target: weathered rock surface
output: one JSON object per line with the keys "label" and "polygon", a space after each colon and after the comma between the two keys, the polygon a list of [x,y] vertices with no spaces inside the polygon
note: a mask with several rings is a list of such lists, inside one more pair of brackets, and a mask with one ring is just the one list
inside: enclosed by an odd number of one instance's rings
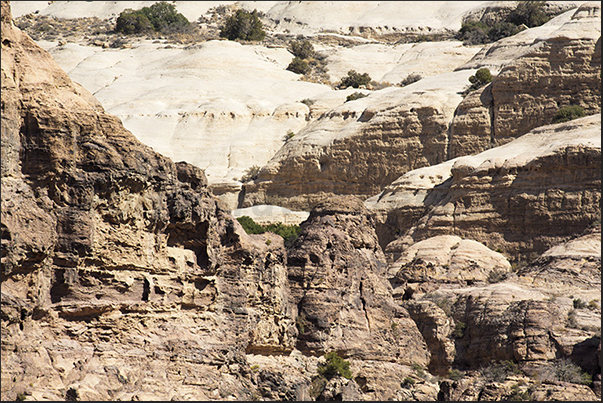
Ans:
{"label": "weathered rock surface", "polygon": [[312,354],[321,354],[333,350],[351,358],[398,362],[409,365],[414,362],[424,365],[428,359],[424,342],[415,325],[405,310],[398,307],[393,301],[390,284],[385,279],[385,260],[376,238],[369,215],[361,200],[353,197],[337,197],[319,204],[313,211],[307,221],[302,224],[302,231],[288,256],[289,274],[293,299],[298,309],[297,323],[300,334],[297,347],[300,351]]}
{"label": "weathered rock surface", "polygon": [[[531,30],[497,42],[482,51],[486,56],[484,60],[480,54],[476,55],[477,61],[468,63],[469,67],[478,67],[504,57],[503,49],[513,49],[514,59],[505,64],[489,86],[471,95],[460,103],[450,128],[451,137],[448,158],[472,154],[510,141],[537,127],[549,124],[559,108],[574,105],[582,106],[587,114],[601,113],[601,2],[587,2],[575,10],[571,10],[536,29],[535,33],[546,36],[535,36]],[[516,47],[516,42],[529,43],[529,48]]]}
{"label": "weathered rock surface", "polygon": [[539,128],[509,143],[469,157],[461,157],[444,163],[405,174],[379,195],[369,199],[365,202],[377,216],[377,230],[382,246],[388,251],[386,245],[395,240],[395,250],[400,251],[410,244],[438,235],[454,235],[478,241],[495,250],[500,250],[513,262],[535,258],[552,246],[583,232],[590,225],[600,219],[600,114],[568,122]]}
{"label": "weathered rock surface", "polygon": [[[496,284],[481,284],[488,267],[507,267],[499,255],[467,238],[437,238],[396,250],[408,270],[417,256],[432,259],[437,270],[429,272],[436,280],[395,292],[393,272],[378,241],[373,215],[355,198],[340,197],[316,205],[294,246],[287,250],[277,234],[248,235],[208,189],[208,182],[201,169],[183,162],[175,163],[140,143],[84,89],[73,83],[42,49],[12,25],[8,3],[2,1],[2,218],[1,316],[2,350],[1,400],[281,400],[496,400],[524,398],[575,400],[600,398],[600,224],[582,233],[579,224],[564,244],[555,243],[537,260]],[[598,130],[596,116],[553,127],[558,138],[544,129],[533,139],[502,149],[516,159],[503,166],[521,173],[520,154],[536,144],[529,165],[558,155],[557,150],[581,145],[586,152],[561,161],[575,161],[576,172],[591,160],[576,157],[600,153],[600,143],[590,131]],[[468,158],[412,172],[404,179],[416,178],[419,192],[405,190],[412,209],[423,204],[426,193],[444,181],[481,175],[482,161]],[[336,351],[350,361],[351,378],[319,376],[324,351]],[[481,374],[480,366],[501,358],[517,363],[522,371],[497,382]],[[584,186],[586,194],[593,179],[588,173],[574,176],[576,186]],[[554,367],[560,363],[580,378],[562,379]],[[581,385],[581,370],[594,378],[593,386]],[[444,271],[446,263],[458,272],[459,282]],[[442,240],[441,254],[426,253]],[[559,208],[575,211],[567,198]],[[584,215],[591,214],[590,203],[584,203]],[[556,160],[562,174],[570,169]],[[488,170],[496,178],[499,165]]]}
{"label": "weathered rock surface", "polygon": [[93,400],[164,398],[204,400],[218,396],[244,399],[250,396],[250,380],[239,380],[246,368],[245,351],[288,352],[294,348],[295,330],[286,283],[286,258],[281,238],[275,235],[250,237],[209,192],[203,171],[189,164],[172,162],[139,142],[85,90],[71,81],[46,52],[12,25],[8,3],[2,2],[2,386],[2,399],[14,399],[22,392],[34,398],[60,400],[66,397]]}
{"label": "weathered rock surface", "polygon": [[346,103],[325,113],[290,139],[262,169],[255,181],[245,184],[242,192],[243,206],[247,207],[255,204],[276,204],[295,209],[307,209],[324,198],[340,194],[351,194],[364,197],[374,194],[402,174],[410,170],[442,162],[447,159],[448,126],[456,106],[462,100],[459,94],[472,72],[462,71],[427,78],[403,88],[388,88],[371,93],[368,97]]}
{"label": "weathered rock surface", "polygon": [[486,53],[470,66],[476,68],[488,64],[490,59],[502,69],[491,84],[460,100],[458,95],[467,85],[467,79],[475,70],[461,66],[454,72],[426,78],[405,88],[376,91],[369,96],[330,110],[309,124],[284,146],[263,168],[256,181],[245,185],[242,191],[243,206],[272,203],[298,209],[307,209],[322,199],[337,194],[352,194],[364,197],[377,192],[401,174],[425,166],[437,164],[458,156],[471,155],[508,142],[532,129],[549,123],[560,107],[576,104],[583,106],[587,114],[600,113],[600,41],[600,14],[595,3],[585,3],[579,8],[553,19],[546,28],[534,28],[542,37],[522,32],[519,39],[504,39],[501,47],[510,46],[504,42],[530,44],[529,48],[502,56],[494,44],[492,55]]}

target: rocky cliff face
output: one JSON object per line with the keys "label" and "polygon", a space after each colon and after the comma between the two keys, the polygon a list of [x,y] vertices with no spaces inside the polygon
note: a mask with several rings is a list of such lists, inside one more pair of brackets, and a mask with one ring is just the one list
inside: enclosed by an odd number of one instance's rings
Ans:
{"label": "rocky cliff face", "polygon": [[[542,37],[532,32],[518,35],[519,39],[506,38],[488,47],[489,51],[479,53],[467,64],[456,69],[456,74],[444,74],[434,77],[439,86],[429,86],[425,79],[406,88],[377,91],[367,99],[361,99],[331,110],[306,127],[281,149],[264,167],[256,181],[245,185],[242,194],[243,206],[271,203],[298,209],[308,209],[322,199],[338,194],[350,194],[366,197],[377,193],[397,177],[411,170],[435,164],[464,155],[471,155],[508,142],[540,126],[549,124],[559,108],[570,105],[581,105],[588,115],[600,113],[601,91],[600,2],[584,4],[550,22],[551,27],[534,28]],[[473,68],[492,65],[500,70],[490,85],[471,93],[463,99],[459,97]],[[498,48],[510,48],[514,51],[502,51]]]}
{"label": "rocky cliff face", "polygon": [[407,171],[445,161],[447,152],[449,123],[452,118],[455,107],[461,99],[458,93],[470,74],[466,71],[448,75],[446,84],[441,84],[442,77],[431,77],[407,88],[390,88],[376,92],[367,97],[350,102],[324,113],[320,117],[297,134],[263,167],[255,181],[245,184],[242,193],[243,207],[258,204],[276,204],[295,209],[307,209],[320,201],[333,195],[346,194],[368,197]]}
{"label": "rocky cliff face", "polygon": [[[175,163],[139,142],[85,90],[71,81],[50,56],[11,23],[9,3],[2,2],[2,211],[1,321],[2,347],[1,399],[5,400],[299,400],[497,400],[529,397],[544,400],[595,400],[600,393],[600,323],[600,224],[568,242],[555,244],[555,236],[546,239],[552,247],[520,271],[514,270],[503,255],[470,238],[467,228],[462,237],[440,234],[432,211],[428,211],[425,228],[414,228],[423,213],[413,210],[408,233],[396,234],[399,248],[383,251],[376,231],[383,228],[359,198],[342,197],[316,204],[293,247],[287,249],[276,234],[248,235],[209,191],[204,172],[187,163]],[[558,183],[565,195],[558,204],[545,205],[563,225],[564,210],[584,220],[596,214],[596,178],[592,172],[600,127],[594,117],[551,127],[563,141],[523,162],[487,165],[483,160],[471,171],[471,158],[456,166],[448,162],[412,172],[424,187],[399,192],[420,204],[429,188],[448,180],[451,203],[466,187],[483,200],[504,190],[503,173],[526,185],[524,171],[545,172],[556,162]],[[325,373],[324,352],[335,352],[350,363],[350,377]],[[584,188],[579,199],[567,182],[571,166],[575,168],[574,186]],[[543,129],[541,142],[553,143],[554,136]],[[484,183],[486,171],[498,187]],[[470,219],[473,204],[464,205]],[[595,381],[585,383],[584,372]],[[571,227],[577,236],[582,226]]]}
{"label": "rocky cliff face", "polygon": [[[244,364],[246,350],[291,351],[295,326],[288,304],[284,249],[279,236],[269,248],[270,237],[249,237],[209,192],[203,171],[186,163],[175,163],[142,144],[82,88],[71,81],[46,52],[12,25],[8,3],[2,2],[2,334],[3,344],[2,397],[13,399],[20,393],[30,393],[34,398],[60,400],[72,394],[84,399],[138,398],[179,396],[203,400],[210,398],[210,392],[231,385],[221,379],[219,367]],[[240,385],[231,392],[240,398],[246,396]]]}
{"label": "rocky cliff face", "polygon": [[582,231],[600,219],[600,114],[569,122],[539,128],[505,145],[468,157],[463,157],[405,175],[388,187],[379,196],[369,199],[368,204],[378,217],[378,233],[386,252],[396,253],[412,243],[438,235],[454,234],[482,242],[492,249],[507,253],[515,261],[527,261],[536,257],[550,247]]}
{"label": "rocky cliff face", "polygon": [[[600,3],[590,2],[582,5],[572,13],[571,19],[549,34],[546,39],[536,37],[530,47],[522,51],[520,56],[504,66],[489,86],[467,97],[459,105],[451,124],[449,158],[472,154],[505,143],[526,133],[532,129],[550,123],[558,109],[570,105],[580,105],[588,115],[601,112],[601,60]],[[502,40],[500,44],[491,46],[487,51],[496,55],[498,47],[507,47],[507,40]]]}

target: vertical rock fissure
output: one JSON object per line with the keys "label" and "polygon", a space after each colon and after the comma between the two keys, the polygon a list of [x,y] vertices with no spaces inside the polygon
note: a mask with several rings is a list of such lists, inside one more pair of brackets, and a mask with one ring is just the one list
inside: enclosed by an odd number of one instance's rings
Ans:
{"label": "vertical rock fissure", "polygon": [[373,331],[371,329],[371,324],[366,307],[366,301],[363,294],[363,283],[364,282],[360,281],[359,290],[360,299],[362,303],[362,307],[367,323],[369,331],[369,332]]}

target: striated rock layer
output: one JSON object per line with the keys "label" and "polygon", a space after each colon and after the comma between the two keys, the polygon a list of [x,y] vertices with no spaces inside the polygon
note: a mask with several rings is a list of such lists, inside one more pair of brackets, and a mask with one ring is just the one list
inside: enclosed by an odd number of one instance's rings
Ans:
{"label": "striated rock layer", "polygon": [[[90,94],[71,81],[44,51],[12,25],[8,2],[2,2],[2,175],[1,228],[2,232],[1,299],[2,371],[1,400],[450,400],[514,400],[518,395],[546,400],[600,399],[600,330],[600,247],[600,225],[565,244],[556,244],[522,272],[510,273],[504,257],[469,238],[435,237],[407,249],[395,266],[388,264],[375,232],[375,219],[359,199],[342,197],[318,204],[302,227],[301,235],[289,250],[277,234],[248,235],[209,191],[204,173],[190,164],[171,161],[138,142],[115,117],[106,114]],[[601,130],[592,117],[552,127],[563,140],[555,143],[545,129],[539,133],[550,147],[534,154],[528,163],[545,169],[547,158],[557,161],[561,181],[566,170],[557,152],[582,145],[583,154],[561,154],[572,163],[597,152],[594,134],[588,145],[576,130]],[[522,181],[519,153],[511,163],[483,165],[469,169],[474,160],[468,159],[452,167],[452,181],[482,176],[484,166],[493,175],[512,168]],[[326,363],[322,353],[333,351],[350,361],[350,377],[320,374]],[[503,381],[487,378],[479,367],[506,359],[522,369]],[[594,383],[581,384],[582,378],[560,379],[553,366],[560,364],[593,377]],[[591,195],[591,172],[576,162],[572,166],[590,178],[590,183],[578,175],[574,183]],[[439,184],[451,175],[438,165],[436,171],[420,179]],[[575,198],[566,197],[557,210],[550,206],[557,219],[564,208],[573,215]],[[484,275],[495,269],[508,276],[504,281],[492,277]],[[430,263],[425,254],[441,245]],[[595,214],[589,203],[584,203],[584,215]],[[412,196],[420,204],[424,192]]]}
{"label": "striated rock layer", "polygon": [[[586,3],[552,20],[547,27],[538,27],[491,45],[474,60],[450,73],[425,78],[404,88],[389,88],[371,93],[368,97],[349,102],[328,111],[309,124],[284,145],[262,169],[255,180],[244,185],[240,197],[242,208],[258,204],[276,204],[296,209],[309,209],[320,200],[339,194],[350,194],[365,198],[377,193],[402,174],[426,166],[438,164],[456,157],[475,154],[506,143],[540,126],[549,124],[560,107],[580,104],[588,115],[600,113],[601,97],[600,3]],[[489,85],[471,93],[463,99],[460,94],[468,85],[468,79],[477,67],[492,65],[500,70]],[[508,52],[497,50],[505,47],[514,49]]]}
{"label": "striated rock layer", "polygon": [[377,216],[377,231],[382,245],[388,253],[399,253],[412,243],[438,235],[456,235],[478,241],[509,256],[512,261],[526,261],[536,257],[552,246],[580,233],[600,218],[601,177],[600,148],[601,115],[595,115],[568,122],[539,128],[509,143],[469,157],[462,157],[437,165],[408,173],[395,181],[379,195],[367,200],[367,204]]}
{"label": "striated rock layer", "polygon": [[[459,104],[450,128],[450,145],[448,153],[449,158],[473,154],[495,146],[504,144],[542,125],[550,124],[559,108],[574,105],[582,106],[587,115],[601,113],[601,2],[587,2],[571,13],[571,18],[551,32],[546,32],[545,28],[535,29],[545,37],[534,37],[528,33],[516,35],[521,38],[525,36],[533,41],[527,49],[521,49],[518,57],[504,65],[490,85],[469,95]],[[511,38],[503,39],[482,52],[491,55],[495,59],[501,48],[509,47],[516,50],[517,39]],[[488,57],[477,54],[478,64],[487,64]],[[559,20],[565,21],[565,17],[560,15]],[[475,66],[470,61],[467,66]]]}

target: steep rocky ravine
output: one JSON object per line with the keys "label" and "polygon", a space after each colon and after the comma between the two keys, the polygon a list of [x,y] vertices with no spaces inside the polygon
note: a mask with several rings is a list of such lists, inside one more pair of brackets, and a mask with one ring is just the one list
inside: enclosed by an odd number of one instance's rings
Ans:
{"label": "steep rocky ravine", "polygon": [[[577,224],[573,237],[561,237],[529,264],[516,271],[503,256],[477,241],[425,231],[394,263],[389,262],[377,236],[376,216],[355,196],[340,196],[318,203],[302,226],[300,235],[289,250],[277,234],[249,235],[209,190],[203,171],[185,162],[173,162],[137,140],[84,89],[72,81],[47,52],[12,24],[9,2],[1,2],[2,79],[2,209],[1,322],[2,347],[1,400],[501,400],[525,396],[540,400],[600,400],[600,223],[585,231]],[[350,363],[350,376],[320,376],[325,352],[335,352]],[[571,155],[588,162],[595,151],[576,147]],[[493,377],[498,360],[512,370]]]}

